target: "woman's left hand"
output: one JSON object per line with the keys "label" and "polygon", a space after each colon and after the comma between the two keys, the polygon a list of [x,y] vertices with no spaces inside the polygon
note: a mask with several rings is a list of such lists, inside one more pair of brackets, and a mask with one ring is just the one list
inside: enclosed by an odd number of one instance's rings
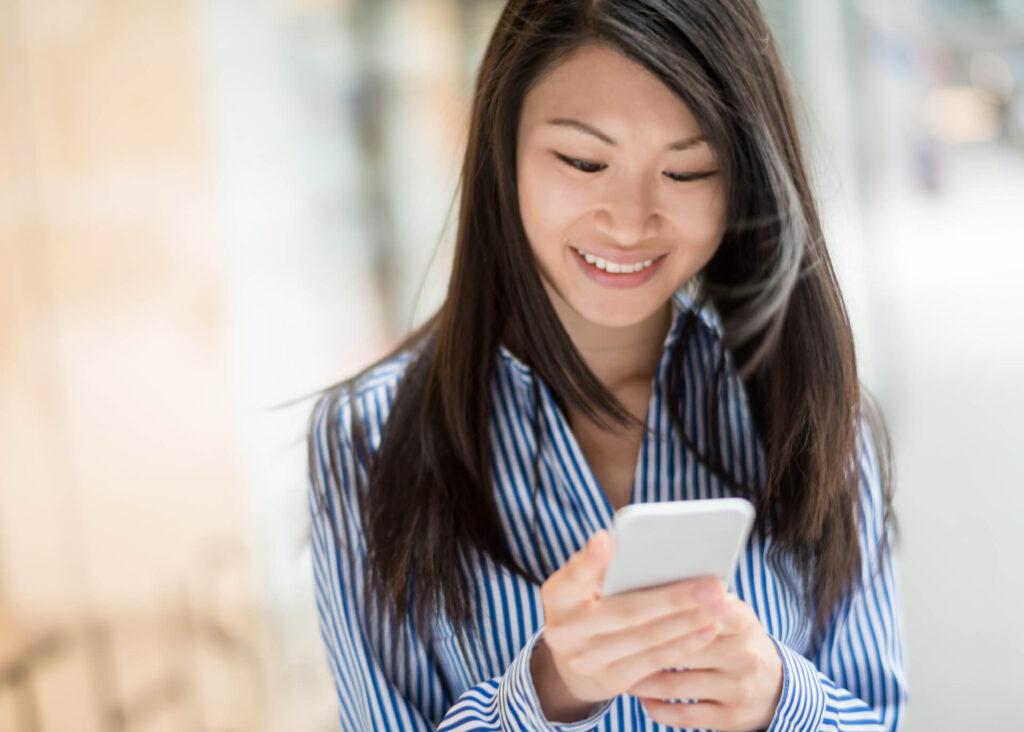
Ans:
{"label": "woman's left hand", "polygon": [[[720,629],[716,638],[703,649],[677,663],[686,670],[664,670],[648,676],[629,689],[628,693],[639,698],[648,715],[656,722],[675,727],[716,729],[725,732],[746,732],[768,728],[774,716],[783,686],[783,670],[779,653],[750,606],[729,592],[714,606]],[[696,703],[667,703],[662,699],[693,699]]]}

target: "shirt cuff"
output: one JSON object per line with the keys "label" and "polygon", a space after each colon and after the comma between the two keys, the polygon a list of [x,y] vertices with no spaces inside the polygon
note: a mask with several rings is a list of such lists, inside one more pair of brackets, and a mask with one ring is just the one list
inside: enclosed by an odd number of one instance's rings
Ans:
{"label": "shirt cuff", "polygon": [[522,729],[539,730],[547,732],[588,732],[594,728],[608,712],[614,699],[607,700],[589,717],[580,721],[568,723],[547,721],[543,713],[533,681],[530,666],[533,651],[543,632],[544,626],[541,626],[521,649],[500,681],[498,693],[499,707],[503,729]]}
{"label": "shirt cuff", "polygon": [[819,729],[826,707],[826,694],[820,682],[818,669],[811,661],[769,635],[775,645],[781,659],[784,678],[780,698],[771,723],[765,732],[813,732]]}

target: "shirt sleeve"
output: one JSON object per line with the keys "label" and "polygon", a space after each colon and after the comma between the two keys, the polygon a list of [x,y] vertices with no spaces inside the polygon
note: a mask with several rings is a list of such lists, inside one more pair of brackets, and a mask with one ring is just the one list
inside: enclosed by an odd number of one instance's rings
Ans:
{"label": "shirt sleeve", "polygon": [[908,697],[908,687],[905,669],[902,614],[897,572],[888,542],[879,552],[883,528],[883,496],[878,465],[868,425],[863,423],[859,465],[861,523],[860,527],[861,577],[854,590],[840,604],[813,661],[773,638],[782,660],[784,679],[782,693],[769,732],[845,730],[894,732],[902,728]]}
{"label": "shirt sleeve", "polygon": [[[605,703],[588,719],[571,723],[551,723],[542,713],[530,672],[531,653],[543,632],[543,626],[534,633],[501,675],[489,678],[470,687],[453,699],[433,653],[415,632],[407,615],[397,668],[387,668],[372,650],[371,632],[389,633],[363,616],[363,574],[365,543],[358,516],[354,478],[356,467],[347,428],[351,411],[343,399],[324,397],[317,403],[311,418],[309,440],[309,488],[312,559],[319,625],[339,703],[340,729],[346,732],[366,732],[370,730],[474,730],[483,732],[505,730],[533,730],[555,732],[582,732],[593,729],[610,708],[612,699]],[[327,427],[329,420],[337,420],[337,437],[332,445]],[[329,469],[332,459],[340,468],[340,486],[333,478]]]}

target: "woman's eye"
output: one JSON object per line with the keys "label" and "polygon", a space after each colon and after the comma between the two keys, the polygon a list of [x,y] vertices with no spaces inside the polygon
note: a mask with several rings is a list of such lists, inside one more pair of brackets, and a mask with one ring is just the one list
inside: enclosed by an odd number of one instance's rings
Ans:
{"label": "woman's eye", "polygon": [[[585,173],[595,173],[600,171],[607,167],[605,164],[595,163],[576,159],[557,153],[556,156],[565,163],[575,169]],[[710,172],[692,173],[674,173],[666,172],[665,175],[670,179],[677,182],[687,182],[701,180],[715,175],[716,171],[708,171]]]}
{"label": "woman's eye", "polygon": [[680,182],[687,182],[701,180],[708,178],[716,174],[716,171],[707,171],[709,172],[693,173],[665,173],[666,176],[675,181]]}
{"label": "woman's eye", "polygon": [[586,173],[593,173],[598,172],[606,167],[605,165],[597,163],[593,163],[572,158],[556,153],[557,157],[568,165],[576,169]]}

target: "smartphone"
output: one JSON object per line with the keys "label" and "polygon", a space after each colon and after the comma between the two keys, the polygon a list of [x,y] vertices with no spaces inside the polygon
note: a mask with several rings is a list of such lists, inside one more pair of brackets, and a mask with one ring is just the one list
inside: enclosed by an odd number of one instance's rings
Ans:
{"label": "smartphone", "polygon": [[601,594],[607,596],[638,589],[647,588],[700,576],[715,576],[721,578],[728,591],[742,551],[748,539],[755,516],[753,504],[746,499],[732,497],[717,499],[703,499],[630,504],[616,511],[610,532],[615,540],[613,554],[606,568]]}

